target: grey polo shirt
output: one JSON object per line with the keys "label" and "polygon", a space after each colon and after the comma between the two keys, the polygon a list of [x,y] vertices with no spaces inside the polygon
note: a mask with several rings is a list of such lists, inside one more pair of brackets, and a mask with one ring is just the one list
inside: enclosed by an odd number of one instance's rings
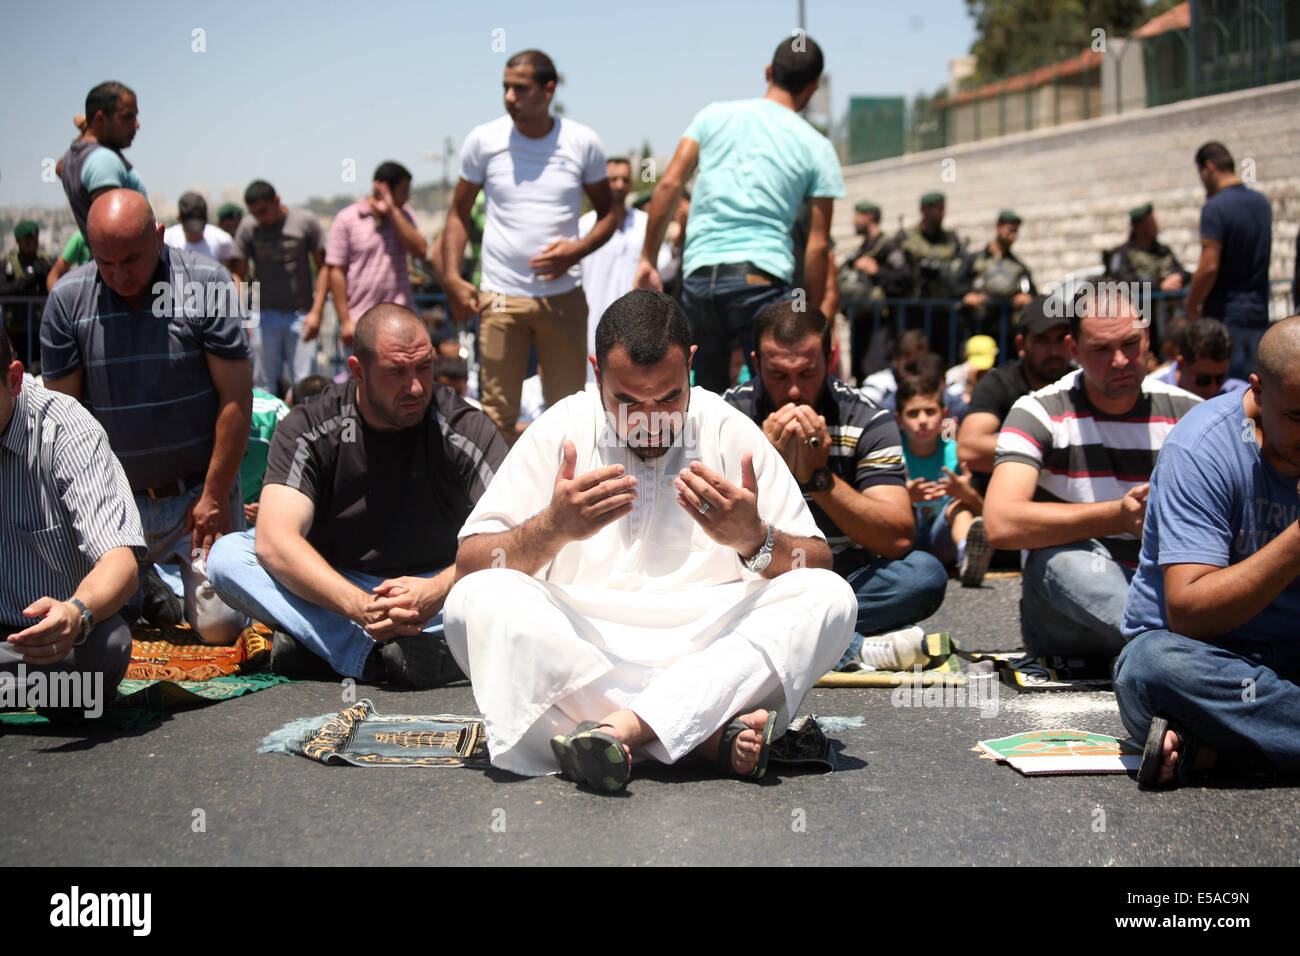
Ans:
{"label": "grey polo shirt", "polygon": [[206,473],[214,447],[219,398],[208,367],[207,355],[229,360],[249,360],[250,350],[230,274],[222,265],[195,253],[164,247],[150,287],[160,290],[134,309],[105,284],[93,262],[63,277],[48,298],[41,325],[42,367],[46,379],[57,380],[81,368],[84,372],[83,399],[106,431],[112,450],[121,462],[133,490],[155,488]]}
{"label": "grey polo shirt", "polygon": [[[141,557],[145,546],[140,519],[122,467],[112,453],[103,429],[73,398],[43,388],[26,375],[9,424],[0,436],[0,583],[0,627],[34,623],[24,618],[21,610],[43,595],[62,601],[70,596],[104,553],[116,547],[130,547]],[[42,444],[32,442],[39,418]]]}

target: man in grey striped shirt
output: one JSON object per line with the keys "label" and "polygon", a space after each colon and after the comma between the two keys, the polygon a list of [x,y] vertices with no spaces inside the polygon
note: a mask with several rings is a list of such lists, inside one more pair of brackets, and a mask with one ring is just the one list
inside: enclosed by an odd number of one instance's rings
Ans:
{"label": "man in grey striped shirt", "polygon": [[1071,301],[1059,302],[1069,313],[1068,349],[1080,370],[1018,400],[1002,423],[984,513],[989,543],[995,548],[1027,549],[1020,614],[1024,646],[1032,655],[1110,660],[1125,646],[1120,630],[1126,596],[1135,571],[1144,524],[1150,476],[1162,443],[1179,419],[1201,400],[1172,385],[1145,380],[1148,326],[1116,283],[1089,285]]}
{"label": "man in grey striped shirt", "polygon": [[74,400],[45,389],[24,373],[4,329],[0,327],[0,540],[0,708],[36,706],[51,714],[96,717],[127,670],[132,648],[129,628],[116,613],[137,588],[136,553],[143,553],[144,537],[123,469],[110,450],[103,428]]}

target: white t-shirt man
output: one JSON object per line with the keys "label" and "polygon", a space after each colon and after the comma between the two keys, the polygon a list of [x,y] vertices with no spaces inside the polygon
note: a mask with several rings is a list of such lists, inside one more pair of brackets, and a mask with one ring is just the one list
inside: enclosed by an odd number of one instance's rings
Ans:
{"label": "white t-shirt man", "polygon": [[482,185],[486,199],[480,288],[484,291],[531,298],[563,294],[580,285],[581,269],[577,264],[561,278],[546,281],[534,274],[528,262],[554,239],[578,239],[578,223],[585,186],[607,179],[603,147],[593,129],[556,115],[551,132],[535,140],[518,132],[511,117],[507,115],[472,129],[462,146],[460,175],[465,181]]}
{"label": "white t-shirt man", "polygon": [[226,265],[233,257],[234,244],[233,239],[227,232],[212,224],[205,224],[201,242],[193,243],[187,239],[182,225],[178,223],[164,230],[164,243],[172,248],[188,250],[206,256]]}

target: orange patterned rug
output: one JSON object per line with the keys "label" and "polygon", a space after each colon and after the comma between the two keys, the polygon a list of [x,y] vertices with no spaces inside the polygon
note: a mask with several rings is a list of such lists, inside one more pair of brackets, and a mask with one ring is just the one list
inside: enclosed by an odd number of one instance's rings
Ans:
{"label": "orange patterned rug", "polygon": [[255,623],[245,629],[235,643],[229,646],[208,646],[198,641],[196,633],[186,625],[157,628],[134,628],[132,659],[126,674],[128,680],[202,681],[234,674],[246,674],[259,670],[270,657],[271,631],[263,625]]}

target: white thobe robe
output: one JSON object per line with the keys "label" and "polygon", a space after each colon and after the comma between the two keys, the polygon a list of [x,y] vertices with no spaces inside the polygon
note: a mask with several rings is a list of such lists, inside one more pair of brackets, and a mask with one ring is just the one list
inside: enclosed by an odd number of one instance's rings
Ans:
{"label": "white thobe robe", "polygon": [[556,771],[548,739],[585,719],[599,719],[616,709],[631,708],[654,729],[657,739],[645,752],[670,763],[689,752],[736,714],[765,706],[778,711],[782,730],[818,677],[833,667],[851,639],[858,606],[849,584],[832,572],[798,567],[769,581],[745,570],[739,554],[713,541],[676,500],[673,479],[695,459],[741,485],[741,456],[753,453],[761,518],[793,537],[822,537],[786,464],[750,419],[705,389],[692,389],[684,430],[665,456],[644,461],[616,439],[593,385],[551,408],[520,437],[458,536],[508,531],[549,507],[566,438],[576,445],[576,474],[619,463],[637,478],[634,510],[585,541],[569,543],[532,578],[506,568],[506,555],[493,556],[500,565],[464,578],[449,594],[444,613],[448,645],[473,684],[494,765],[529,776]]}

